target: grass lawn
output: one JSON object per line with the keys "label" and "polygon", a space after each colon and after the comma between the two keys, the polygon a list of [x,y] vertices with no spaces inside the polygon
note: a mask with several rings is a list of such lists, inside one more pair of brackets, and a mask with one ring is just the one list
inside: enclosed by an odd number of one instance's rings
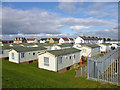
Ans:
{"label": "grass lawn", "polygon": [[2,84],[3,88],[117,88],[117,86],[116,85],[104,84],[99,83],[101,82],[97,82],[90,80],[88,80],[84,78],[80,77],[75,78],[75,69],[71,70],[61,74],[58,73],[45,70],[44,70],[37,68],[37,63],[27,64],[26,65],[20,64],[15,64],[8,61],[2,61]]}

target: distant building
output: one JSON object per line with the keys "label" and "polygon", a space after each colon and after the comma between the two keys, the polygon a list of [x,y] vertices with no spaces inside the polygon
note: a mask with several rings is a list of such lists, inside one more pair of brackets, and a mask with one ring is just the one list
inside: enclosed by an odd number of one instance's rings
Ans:
{"label": "distant building", "polygon": [[59,38],[50,38],[49,41],[49,43],[59,43]]}
{"label": "distant building", "polygon": [[1,47],[0,50],[0,57],[2,60],[6,60],[9,59],[9,51],[12,47],[9,46],[9,45],[5,45]]}
{"label": "distant building", "polygon": [[64,49],[68,48],[72,48],[74,46],[70,43],[62,43],[64,44],[53,45],[51,48],[51,50]]}
{"label": "distant building", "polygon": [[3,40],[1,41],[3,44],[8,43],[13,43],[13,40]]}
{"label": "distant building", "polygon": [[27,38],[27,43],[38,43],[38,40],[34,38]]}
{"label": "distant building", "polygon": [[108,40],[110,41],[105,41],[105,43],[109,43],[113,44],[117,43],[116,44],[120,43],[120,40]]}
{"label": "distant building", "polygon": [[13,44],[14,43],[19,43],[17,44],[22,43],[26,43],[28,41],[24,38],[26,37],[15,37]]}
{"label": "distant building", "polygon": [[77,49],[81,50],[81,54],[82,56],[91,57],[95,56],[99,54],[100,54],[100,46],[99,46],[95,44],[74,44],[74,46],[73,47]]}
{"label": "distant building", "polygon": [[43,46],[37,47],[29,47],[15,46],[17,47],[13,47],[9,52],[9,60],[10,62],[19,63],[27,64],[28,63],[37,62],[38,61],[38,57],[37,54],[45,50],[47,48],[41,47]]}
{"label": "distant building", "polygon": [[73,48],[69,48],[67,49],[53,50],[43,52],[39,53],[38,54],[38,66],[39,68],[48,70],[56,72],[64,72],[73,68],[80,63],[80,50]]}
{"label": "distant building", "polygon": [[49,38],[41,38],[40,41],[40,43],[49,43]]}
{"label": "distant building", "polygon": [[72,38],[67,38],[69,39],[69,43],[74,43],[74,39]]}
{"label": "distant building", "polygon": [[75,43],[85,43],[92,44],[103,43],[103,39],[101,38],[96,37],[92,37],[88,36],[89,37],[83,36],[84,37],[80,36],[75,39]]}
{"label": "distant building", "polygon": [[105,53],[111,50],[111,48],[110,44],[102,43],[104,44],[98,44],[100,47],[100,51],[101,53]]}
{"label": "distant building", "polygon": [[69,43],[69,39],[64,37],[63,37],[59,39],[59,43]]}

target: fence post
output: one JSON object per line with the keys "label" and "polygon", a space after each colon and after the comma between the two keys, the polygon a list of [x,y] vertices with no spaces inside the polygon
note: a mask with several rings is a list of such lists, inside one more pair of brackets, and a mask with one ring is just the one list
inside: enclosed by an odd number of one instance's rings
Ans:
{"label": "fence post", "polygon": [[89,59],[88,57],[87,63],[87,67],[88,71],[87,72],[87,77],[89,80]]}

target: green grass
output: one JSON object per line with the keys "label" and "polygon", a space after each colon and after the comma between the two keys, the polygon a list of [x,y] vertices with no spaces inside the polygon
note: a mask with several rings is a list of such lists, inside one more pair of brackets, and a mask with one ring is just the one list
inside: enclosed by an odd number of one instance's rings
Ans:
{"label": "green grass", "polygon": [[58,73],[45,70],[40,69],[36,66],[38,66],[37,63],[27,64],[26,65],[20,64],[15,64],[8,61],[2,61],[2,84],[3,88],[117,88],[117,86],[116,85],[104,84],[99,83],[101,82],[97,82],[90,80],[88,80],[84,78],[80,77],[75,78],[75,69],[73,69],[64,73]]}

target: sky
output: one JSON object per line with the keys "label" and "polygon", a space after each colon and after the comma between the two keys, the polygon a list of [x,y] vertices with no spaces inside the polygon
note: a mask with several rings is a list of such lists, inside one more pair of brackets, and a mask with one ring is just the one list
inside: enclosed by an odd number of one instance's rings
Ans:
{"label": "sky", "polygon": [[49,37],[72,37],[74,38],[78,36],[84,36],[82,35],[89,36],[93,36],[109,38],[116,39],[118,38],[118,3],[116,2],[3,2],[2,5],[2,14],[2,38],[5,39],[11,38],[12,39],[17,36],[24,36],[28,38],[32,38],[32,37],[36,38]]}

